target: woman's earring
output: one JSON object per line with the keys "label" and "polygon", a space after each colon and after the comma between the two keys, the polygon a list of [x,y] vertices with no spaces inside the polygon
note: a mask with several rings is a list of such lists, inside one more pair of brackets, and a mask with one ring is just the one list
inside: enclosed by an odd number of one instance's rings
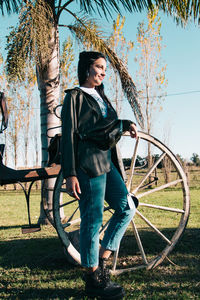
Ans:
{"label": "woman's earring", "polygon": [[90,77],[89,76],[89,71],[86,71],[86,78]]}

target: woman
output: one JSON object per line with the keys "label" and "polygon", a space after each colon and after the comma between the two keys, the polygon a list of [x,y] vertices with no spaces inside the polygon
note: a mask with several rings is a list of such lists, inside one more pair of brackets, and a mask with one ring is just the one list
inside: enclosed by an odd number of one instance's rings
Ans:
{"label": "woman", "polygon": [[[118,248],[121,239],[135,212],[135,205],[128,200],[128,192],[126,188],[121,170],[117,152],[116,143],[124,132],[129,130],[132,137],[137,139],[137,129],[134,123],[128,120],[119,120],[115,111],[105,95],[102,82],[105,77],[106,71],[106,60],[103,54],[91,51],[87,52],[83,51],[79,57],[78,70],[79,88],[67,90],[61,115],[62,119],[62,138],[61,147],[62,159],[61,163],[63,175],[66,180],[66,187],[68,192],[79,200],[79,205],[81,218],[80,233],[80,245],[81,263],[87,270],[85,278],[86,283],[85,290],[88,296],[98,297],[99,296],[105,299],[117,299],[123,297],[124,291],[121,286],[111,282],[106,271],[104,262],[109,258],[110,254]],[[104,198],[115,212],[112,217],[103,239],[101,243],[101,247],[99,252],[99,231],[102,221],[104,202]]]}

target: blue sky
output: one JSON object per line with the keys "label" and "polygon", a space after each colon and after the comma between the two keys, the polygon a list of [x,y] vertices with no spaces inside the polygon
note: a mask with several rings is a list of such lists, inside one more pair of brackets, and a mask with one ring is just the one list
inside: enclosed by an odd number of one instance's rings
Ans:
{"label": "blue sky", "polygon": [[[163,51],[163,59],[167,66],[167,77],[168,81],[167,92],[168,95],[163,104],[163,109],[156,123],[156,127],[154,135],[162,140],[165,135],[169,135],[169,146],[174,153],[178,153],[185,158],[189,159],[194,152],[200,154],[200,136],[199,132],[200,128],[200,74],[199,76],[200,64],[199,54],[200,52],[200,28],[191,23],[185,28],[176,25],[172,18],[160,14],[162,22],[162,26],[161,33],[165,47]],[[136,41],[136,36],[138,23],[146,19],[146,14],[133,14],[125,13],[126,20],[124,28],[124,33],[127,40]],[[1,42],[5,42],[4,36],[8,33],[7,27],[16,24],[17,16],[1,17],[1,25],[0,38]],[[134,79],[135,68],[133,58],[129,63],[129,71]],[[112,20],[109,24],[105,20],[101,21],[99,17],[98,18],[108,32],[112,26]],[[126,115],[127,118],[134,119],[131,110]],[[65,33],[63,30],[61,36],[64,37]]]}
{"label": "blue sky", "polygon": [[[167,66],[166,76],[168,80],[167,93],[168,95],[163,104],[163,111],[159,114],[159,119],[156,123],[155,133],[154,134],[162,140],[165,135],[169,133],[169,146],[174,153],[179,153],[185,158],[189,159],[194,152],[200,154],[200,75],[200,61],[199,57],[200,49],[200,27],[196,26],[192,23],[185,28],[176,25],[172,18],[160,14],[162,22],[161,33],[163,40],[163,45],[165,45],[162,57]],[[136,40],[136,30],[138,22],[145,20],[145,14],[139,14],[135,15],[126,14],[125,32],[127,39]],[[134,64],[132,64],[130,71],[134,79]]]}

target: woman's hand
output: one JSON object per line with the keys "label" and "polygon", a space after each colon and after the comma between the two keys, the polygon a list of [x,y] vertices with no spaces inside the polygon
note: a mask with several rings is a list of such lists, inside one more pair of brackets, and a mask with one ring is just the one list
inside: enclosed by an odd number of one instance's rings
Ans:
{"label": "woman's hand", "polygon": [[82,193],[80,188],[79,182],[76,176],[71,176],[66,178],[66,188],[67,192],[70,196],[74,197],[79,200],[80,200],[79,196],[77,195]]}
{"label": "woman's hand", "polygon": [[132,138],[136,138],[137,139],[138,138],[138,134],[136,125],[133,123],[132,122],[129,128],[129,131]]}

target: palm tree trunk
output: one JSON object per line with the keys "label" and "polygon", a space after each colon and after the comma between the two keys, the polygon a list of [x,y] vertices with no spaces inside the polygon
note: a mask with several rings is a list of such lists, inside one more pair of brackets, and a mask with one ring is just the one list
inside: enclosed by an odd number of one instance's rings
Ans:
{"label": "palm tree trunk", "polygon": [[[55,128],[60,125],[60,121],[55,115],[53,110],[58,104],[60,88],[59,62],[59,37],[57,25],[56,24],[52,32],[52,38],[49,42],[49,47],[52,49],[51,56],[48,61],[44,61],[39,65],[37,67],[37,76],[38,88],[40,92],[40,109],[41,131],[42,159],[41,163],[43,167],[48,165],[48,147],[50,140],[49,136],[53,136],[57,133],[59,129]],[[42,202],[41,204],[40,215],[38,223],[44,224],[49,223],[44,212]],[[47,203],[52,207],[52,193],[50,192],[46,195],[48,195]],[[50,179],[48,185],[52,187],[54,186],[55,179]]]}

